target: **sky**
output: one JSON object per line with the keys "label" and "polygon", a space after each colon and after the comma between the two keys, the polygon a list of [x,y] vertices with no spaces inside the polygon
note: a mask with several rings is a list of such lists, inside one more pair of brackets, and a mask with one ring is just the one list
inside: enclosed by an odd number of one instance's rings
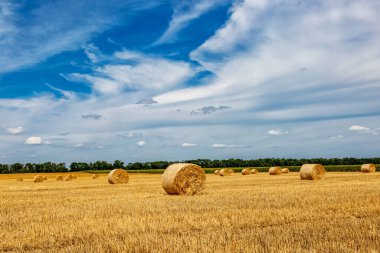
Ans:
{"label": "sky", "polygon": [[163,0],[65,0],[0,0],[0,163],[29,162],[90,162],[100,160],[111,161],[140,162],[162,160],[210,159],[283,157],[288,158],[336,157],[379,157],[380,151],[380,2],[376,0],[229,0],[191,0],[187,1]]}

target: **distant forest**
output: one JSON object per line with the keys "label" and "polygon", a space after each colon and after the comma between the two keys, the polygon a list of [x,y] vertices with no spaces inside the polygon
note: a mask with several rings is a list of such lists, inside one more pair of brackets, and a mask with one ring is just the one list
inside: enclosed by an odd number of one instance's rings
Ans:
{"label": "distant forest", "polygon": [[100,161],[88,163],[82,162],[73,162],[68,166],[64,163],[54,163],[50,162],[42,163],[29,163],[23,164],[19,163],[9,164],[0,164],[0,173],[32,173],[53,172],[86,171],[92,171],[111,170],[117,168],[121,168],[129,170],[147,170],[164,169],[171,164],[179,162],[192,163],[196,164],[204,168],[240,167],[252,167],[291,166],[300,166],[306,163],[318,163],[324,165],[358,165],[366,163],[380,164],[380,158],[323,158],[301,159],[279,158],[265,158],[261,159],[255,159],[249,160],[237,159],[215,160],[203,159],[179,161],[164,161],[146,162],[142,163],[138,162],[126,164],[123,161],[117,160],[112,163],[104,161]]}

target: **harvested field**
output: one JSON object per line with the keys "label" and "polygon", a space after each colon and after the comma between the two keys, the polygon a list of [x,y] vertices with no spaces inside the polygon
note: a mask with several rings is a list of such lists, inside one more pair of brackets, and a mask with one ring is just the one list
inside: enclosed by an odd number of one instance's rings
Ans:
{"label": "harvested field", "polygon": [[[161,175],[153,174],[130,174],[129,184],[114,185],[108,184],[107,174],[100,174],[99,179],[93,180],[90,173],[75,173],[77,180],[60,182],[48,180],[40,184],[33,184],[34,174],[0,175],[0,239],[0,252],[379,252],[380,244],[380,173],[327,172],[324,180],[318,181],[301,180],[298,173],[291,172],[278,177],[271,176],[267,173],[259,173],[254,176],[242,176],[239,172],[227,177],[217,177],[208,174],[204,194],[192,196],[173,196],[166,194],[161,185]],[[40,174],[53,178],[64,173]],[[17,177],[22,177],[25,181],[15,182]]]}

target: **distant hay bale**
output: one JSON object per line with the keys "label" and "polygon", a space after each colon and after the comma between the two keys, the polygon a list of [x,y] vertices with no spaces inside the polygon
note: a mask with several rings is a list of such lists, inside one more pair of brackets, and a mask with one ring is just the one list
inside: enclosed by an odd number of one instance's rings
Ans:
{"label": "distant hay bale", "polygon": [[269,174],[272,175],[277,175],[282,174],[281,167],[275,166],[276,167],[271,167],[269,170]]}
{"label": "distant hay bale", "polygon": [[285,168],[281,169],[282,173],[289,173],[289,169],[288,168]]}
{"label": "distant hay bale", "polygon": [[38,175],[36,176],[35,176],[33,180],[35,184],[36,183],[43,182],[44,181],[44,177],[39,175]]}
{"label": "distant hay bale", "polygon": [[361,172],[366,173],[372,173],[376,171],[376,165],[374,164],[363,164],[361,167]]}
{"label": "distant hay bale", "polygon": [[56,177],[56,181],[63,181],[64,180],[63,176],[60,175]]}
{"label": "distant hay bale", "polygon": [[250,175],[251,174],[251,170],[246,168],[242,170],[242,175]]}
{"label": "distant hay bale", "polygon": [[97,174],[93,174],[92,177],[94,179],[96,179],[100,176]]}
{"label": "distant hay bale", "polygon": [[251,174],[257,174],[259,172],[255,169],[252,169],[251,172]]}
{"label": "distant hay bale", "polygon": [[300,176],[302,180],[319,180],[324,178],[325,176],[325,170],[323,166],[319,164],[303,164],[300,170]]}
{"label": "distant hay bale", "polygon": [[178,164],[173,164],[167,167],[162,176],[162,186],[167,193],[171,195],[180,195],[184,194],[189,195],[193,195],[202,191],[205,185],[206,177],[204,170],[199,166],[194,164],[188,163],[176,163]]}
{"label": "distant hay bale", "polygon": [[231,176],[232,173],[231,170],[227,169],[223,169],[219,171],[219,175],[222,176]]}
{"label": "distant hay bale", "polygon": [[236,172],[232,169],[229,169],[231,174],[234,174]]}
{"label": "distant hay bale", "polygon": [[23,181],[23,178],[19,177],[15,179],[17,180],[15,181]]}
{"label": "distant hay bale", "polygon": [[47,180],[49,178],[47,176],[43,176],[43,180]]}
{"label": "distant hay bale", "polygon": [[214,173],[214,175],[219,175],[220,171],[221,170],[215,170]]}
{"label": "distant hay bale", "polygon": [[129,176],[127,171],[123,169],[113,169],[108,175],[108,182],[111,184],[127,184],[129,180]]}
{"label": "distant hay bale", "polygon": [[73,180],[73,176],[71,174],[67,176],[63,179],[66,181],[70,181]]}

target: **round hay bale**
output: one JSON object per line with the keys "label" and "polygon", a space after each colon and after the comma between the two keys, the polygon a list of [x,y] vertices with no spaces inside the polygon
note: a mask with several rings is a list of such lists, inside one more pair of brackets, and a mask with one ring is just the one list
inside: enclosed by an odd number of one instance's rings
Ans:
{"label": "round hay bale", "polygon": [[257,174],[259,172],[255,169],[252,169],[251,172],[251,174]]}
{"label": "round hay bale", "polygon": [[242,170],[242,175],[250,175],[251,174],[251,170],[246,168]]}
{"label": "round hay bale", "polygon": [[376,171],[376,165],[374,164],[363,164],[361,167],[361,172],[366,173],[372,173]]}
{"label": "round hay bale", "polygon": [[285,168],[281,169],[282,173],[289,173],[289,169],[288,168]]}
{"label": "round hay bale", "polygon": [[219,172],[219,170],[215,170],[214,173],[214,175],[219,175],[220,170]]}
{"label": "round hay bale", "polygon": [[108,182],[111,184],[127,184],[129,180],[129,176],[127,171],[123,169],[113,169],[108,175]]}
{"label": "round hay bale", "polygon": [[302,180],[319,180],[324,178],[325,176],[325,170],[323,166],[319,164],[303,164],[300,170],[300,176]]}
{"label": "round hay bale", "polygon": [[63,176],[60,175],[56,177],[56,181],[63,181],[64,180]]}
{"label": "round hay bale", "polygon": [[17,180],[15,181],[23,181],[23,178],[19,177],[15,179]]}
{"label": "round hay bale", "polygon": [[281,167],[275,166],[276,167],[271,167],[269,170],[269,174],[272,175],[278,175],[282,174]]}
{"label": "round hay bale", "polygon": [[73,176],[71,174],[67,176],[63,179],[66,181],[70,181],[73,180]]}
{"label": "round hay bale", "polygon": [[167,193],[171,195],[180,195],[184,194],[189,195],[193,195],[202,191],[204,187],[206,179],[206,175],[203,169],[199,166],[194,164],[186,163],[176,163],[178,164],[173,164],[167,167],[162,176],[162,186]]}
{"label": "round hay bale", "polygon": [[222,176],[231,176],[232,173],[231,170],[227,169],[223,169],[219,171],[219,175]]}
{"label": "round hay bale", "polygon": [[49,178],[47,176],[43,176],[43,179],[46,180]]}
{"label": "round hay bale", "polygon": [[92,177],[94,179],[96,179],[100,176],[97,174],[93,174]]}
{"label": "round hay bale", "polygon": [[33,180],[35,184],[36,183],[43,182],[44,180],[43,176],[38,175],[36,176],[35,176]]}
{"label": "round hay bale", "polygon": [[230,173],[233,174],[236,172],[232,169],[229,169]]}

